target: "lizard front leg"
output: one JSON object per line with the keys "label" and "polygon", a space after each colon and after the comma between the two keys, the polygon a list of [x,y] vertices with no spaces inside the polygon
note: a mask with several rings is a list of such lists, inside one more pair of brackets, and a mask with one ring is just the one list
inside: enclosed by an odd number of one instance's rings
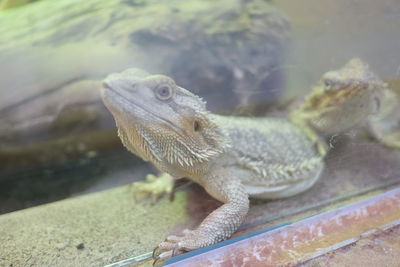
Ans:
{"label": "lizard front leg", "polygon": [[224,240],[228,238],[236,231],[243,221],[249,209],[249,202],[248,195],[240,180],[234,177],[226,177],[230,174],[224,173],[222,170],[203,179],[200,183],[211,196],[224,203],[224,204],[206,217],[196,230],[184,230],[182,236],[170,236],[156,248],[153,254],[155,261],[167,259],[172,256],[203,247],[211,245]]}
{"label": "lizard front leg", "polygon": [[400,149],[400,132],[393,132],[395,133],[390,133],[385,135],[380,141],[381,142],[385,145],[391,148]]}
{"label": "lizard front leg", "polygon": [[368,124],[367,131],[369,135],[380,143],[386,146],[391,148],[400,149],[400,117],[396,112],[395,116],[390,117],[388,121],[382,121],[371,119]]}
{"label": "lizard front leg", "polygon": [[370,124],[368,128],[368,133],[369,135],[380,143],[390,148],[400,149],[400,131],[397,131],[386,133],[382,131],[376,127],[373,126],[375,125]]}

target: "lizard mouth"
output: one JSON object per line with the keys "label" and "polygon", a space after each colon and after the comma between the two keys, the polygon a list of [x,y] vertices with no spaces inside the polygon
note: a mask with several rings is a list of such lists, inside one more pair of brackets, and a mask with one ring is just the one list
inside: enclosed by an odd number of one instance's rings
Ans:
{"label": "lizard mouth", "polygon": [[[130,105],[134,106],[139,109],[162,121],[166,124],[170,126],[176,132],[178,132],[179,128],[171,121],[150,110],[143,105],[131,98],[129,98],[122,93],[117,90],[116,90],[106,82],[103,82],[103,88],[107,91],[113,93],[115,98],[116,97]],[[117,103],[115,104],[111,104],[115,110],[116,109],[122,112],[122,110]]]}

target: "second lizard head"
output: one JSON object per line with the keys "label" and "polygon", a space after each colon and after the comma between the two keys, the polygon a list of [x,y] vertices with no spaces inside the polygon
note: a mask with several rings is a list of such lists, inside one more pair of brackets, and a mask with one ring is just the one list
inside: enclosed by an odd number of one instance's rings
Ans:
{"label": "second lizard head", "polygon": [[326,72],[318,83],[300,106],[292,111],[291,117],[305,120],[315,129],[330,134],[342,132],[355,127],[357,125],[361,125],[366,122],[370,115],[379,112],[382,94],[386,88],[386,84],[379,79],[369,68],[370,67],[358,58],[353,58],[345,65],[341,69]]}

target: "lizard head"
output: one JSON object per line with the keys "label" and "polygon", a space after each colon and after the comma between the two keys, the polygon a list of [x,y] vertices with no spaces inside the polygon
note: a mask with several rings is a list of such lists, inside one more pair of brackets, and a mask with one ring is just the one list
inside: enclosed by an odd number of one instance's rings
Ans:
{"label": "lizard head", "polygon": [[369,66],[357,58],[353,58],[343,67],[337,70],[327,72],[323,75],[318,83],[306,98],[303,104],[299,109],[295,110],[301,116],[307,117],[310,124],[318,130],[328,133],[335,133],[347,130],[365,121],[369,115],[376,113],[379,109],[380,97],[386,86],[374,73],[370,71]]}
{"label": "lizard head", "polygon": [[216,156],[224,150],[224,139],[220,130],[210,117],[203,100],[187,90],[176,85],[173,79],[163,75],[151,75],[136,69],[129,69],[123,72],[109,75],[103,82],[102,95],[103,101],[112,114],[117,124],[119,135],[123,143],[129,150],[143,159],[154,163],[175,164],[190,166],[197,162],[206,161],[210,158]]}

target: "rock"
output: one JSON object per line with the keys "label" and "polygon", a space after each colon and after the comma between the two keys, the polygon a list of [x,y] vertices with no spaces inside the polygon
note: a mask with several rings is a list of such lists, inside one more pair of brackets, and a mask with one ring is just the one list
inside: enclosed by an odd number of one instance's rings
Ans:
{"label": "rock", "polygon": [[235,107],[247,108],[257,106],[266,107],[281,94],[283,85],[282,73],[279,68],[283,61],[286,43],[288,39],[289,25],[285,17],[264,1],[203,1],[197,0],[181,1],[175,0],[166,2],[129,0],[121,1],[111,0],[106,2],[97,0],[79,1],[56,1],[44,0],[23,8],[11,10],[0,16],[0,70],[2,81],[0,104],[0,139],[5,146],[24,143],[28,140],[47,139],[73,132],[78,128],[95,131],[102,127],[113,127],[113,123],[102,105],[98,94],[99,80],[109,73],[133,66],[145,69],[152,73],[165,73],[174,78],[178,84],[199,94],[209,102],[209,108],[214,111],[232,112]]}
{"label": "rock", "polygon": [[[133,67],[141,68],[151,73],[164,73],[174,78],[178,84],[193,91],[208,101],[208,107],[213,111],[231,113],[238,110],[253,114],[261,112],[281,94],[284,86],[282,69],[290,28],[287,19],[266,1],[259,0],[235,1],[171,0],[167,1],[147,0],[112,0],[62,1],[42,0],[22,7],[0,12],[0,97],[0,187],[11,188],[18,180],[20,185],[13,188],[31,188],[30,180],[46,177],[46,183],[53,181],[63,190],[69,176],[72,181],[80,180],[84,173],[93,176],[116,164],[115,160],[107,159],[111,154],[122,153],[118,161],[136,163],[132,159],[125,161],[127,157],[116,134],[114,121],[99,97],[100,80],[110,73]],[[88,169],[80,173],[83,165]],[[46,184],[54,192],[58,190]],[[100,168],[98,159],[102,159]]]}

